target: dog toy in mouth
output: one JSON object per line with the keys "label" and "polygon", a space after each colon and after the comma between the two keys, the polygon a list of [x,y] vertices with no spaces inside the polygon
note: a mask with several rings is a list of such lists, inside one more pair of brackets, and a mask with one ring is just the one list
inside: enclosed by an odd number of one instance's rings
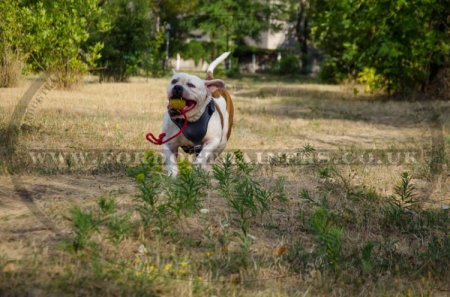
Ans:
{"label": "dog toy in mouth", "polygon": [[183,125],[177,133],[170,137],[166,139],[163,139],[166,137],[166,133],[161,133],[158,137],[154,136],[151,132],[146,134],[146,139],[150,142],[156,145],[161,145],[168,142],[173,139],[177,137],[186,130],[188,122],[188,118],[187,117],[186,112],[188,108],[186,102],[186,101],[181,98],[177,99],[170,99],[169,102],[169,108],[171,109],[178,110],[183,117],[184,119],[184,123]]}
{"label": "dog toy in mouth", "polygon": [[186,105],[186,101],[181,98],[177,99],[170,99],[169,102],[169,106],[170,108],[175,110],[179,110],[183,109]]}

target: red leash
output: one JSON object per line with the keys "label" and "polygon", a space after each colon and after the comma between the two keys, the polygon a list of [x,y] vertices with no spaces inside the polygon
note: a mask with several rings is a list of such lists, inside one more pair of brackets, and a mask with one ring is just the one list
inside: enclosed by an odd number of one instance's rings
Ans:
{"label": "red leash", "polygon": [[156,145],[161,145],[177,137],[182,133],[183,133],[186,128],[187,128],[188,122],[188,121],[185,110],[186,107],[180,110],[180,111],[184,118],[184,123],[180,130],[174,135],[165,140],[162,139],[166,136],[166,133],[163,133],[159,134],[158,138],[157,138],[151,133],[146,134],[146,139],[150,142]]}

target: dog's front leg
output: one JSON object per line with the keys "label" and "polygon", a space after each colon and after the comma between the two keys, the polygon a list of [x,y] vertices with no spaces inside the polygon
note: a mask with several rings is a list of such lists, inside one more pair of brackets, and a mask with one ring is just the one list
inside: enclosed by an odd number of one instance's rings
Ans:
{"label": "dog's front leg", "polygon": [[217,156],[214,155],[218,153],[218,148],[220,144],[220,139],[218,140],[213,140],[206,143],[204,145],[201,152],[199,154],[193,164],[196,166],[200,166],[202,169],[207,170],[209,169],[211,164],[210,164]]}
{"label": "dog's front leg", "polygon": [[177,162],[178,152],[178,147],[171,146],[170,144],[164,144],[163,148],[163,152],[165,160],[165,164],[168,170],[168,175],[171,176],[177,176],[178,172]]}

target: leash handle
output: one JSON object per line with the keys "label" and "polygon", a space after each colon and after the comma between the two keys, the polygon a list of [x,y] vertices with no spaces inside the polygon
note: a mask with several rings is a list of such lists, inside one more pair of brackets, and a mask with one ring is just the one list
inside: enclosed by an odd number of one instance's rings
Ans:
{"label": "leash handle", "polygon": [[161,145],[168,142],[173,139],[179,136],[187,128],[188,122],[187,116],[185,110],[186,107],[180,110],[180,111],[184,118],[184,122],[183,125],[177,133],[167,139],[163,140],[167,133],[163,133],[159,134],[158,138],[157,138],[151,133],[146,134],[146,139],[150,142],[156,145]]}

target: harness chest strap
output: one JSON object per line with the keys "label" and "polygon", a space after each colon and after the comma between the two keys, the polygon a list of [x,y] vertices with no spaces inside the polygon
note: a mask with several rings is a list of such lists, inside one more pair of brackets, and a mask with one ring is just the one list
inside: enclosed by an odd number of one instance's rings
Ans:
{"label": "harness chest strap", "polygon": [[[193,146],[182,146],[182,149],[187,153],[195,153],[197,156],[203,148],[202,141],[206,134],[209,121],[212,115],[217,109],[218,114],[219,112],[222,130],[224,126],[224,116],[214,98],[213,98],[205,110],[200,119],[195,122],[188,122],[186,129],[182,132],[185,137],[192,142],[193,142]],[[180,129],[184,122],[180,119],[171,119]]]}

